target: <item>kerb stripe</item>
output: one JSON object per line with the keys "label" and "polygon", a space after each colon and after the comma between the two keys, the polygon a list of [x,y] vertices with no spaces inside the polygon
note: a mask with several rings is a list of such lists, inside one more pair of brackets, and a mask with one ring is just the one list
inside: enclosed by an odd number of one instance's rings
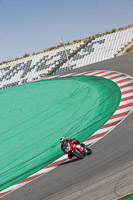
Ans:
{"label": "kerb stripe", "polygon": [[[48,79],[65,77],[76,76],[82,76],[86,75],[91,76],[97,76],[105,78],[111,80],[117,84],[121,91],[121,100],[119,105],[117,109],[114,113],[112,117],[98,130],[92,135],[84,142],[87,146],[90,146],[101,139],[105,136],[119,124],[125,118],[130,114],[133,109],[133,78],[130,76],[123,73],[113,71],[99,70],[92,71],[80,73],[72,73],[64,75],[59,75],[51,77],[46,77],[43,79]],[[0,198],[30,182],[31,181],[39,177],[44,174],[45,174],[59,166],[62,163],[68,160],[69,159],[65,157],[67,156],[63,156],[58,159],[44,168],[34,174],[33,174],[10,187],[0,192]],[[127,81],[132,82],[130,83],[126,83]],[[124,83],[125,82],[124,86],[122,83]]]}

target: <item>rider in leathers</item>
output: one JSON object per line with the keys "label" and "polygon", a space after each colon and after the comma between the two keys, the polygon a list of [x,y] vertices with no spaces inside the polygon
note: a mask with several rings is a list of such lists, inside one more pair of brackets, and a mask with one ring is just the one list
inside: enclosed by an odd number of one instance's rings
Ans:
{"label": "rider in leathers", "polygon": [[[79,142],[78,140],[72,139],[66,139],[63,137],[61,137],[60,140],[61,144],[61,148],[65,154],[65,147],[66,143],[68,143],[77,144],[75,145],[79,144],[84,147],[86,146],[84,144]],[[70,160],[73,156],[73,155],[70,151],[70,153],[68,153],[68,157]]]}

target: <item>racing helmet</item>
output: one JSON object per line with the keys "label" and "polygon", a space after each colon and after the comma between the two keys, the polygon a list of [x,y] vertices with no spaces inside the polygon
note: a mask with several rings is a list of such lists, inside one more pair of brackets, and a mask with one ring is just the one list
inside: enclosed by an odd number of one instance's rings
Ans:
{"label": "racing helmet", "polygon": [[63,137],[60,138],[60,143],[63,143],[65,140],[65,138]]}

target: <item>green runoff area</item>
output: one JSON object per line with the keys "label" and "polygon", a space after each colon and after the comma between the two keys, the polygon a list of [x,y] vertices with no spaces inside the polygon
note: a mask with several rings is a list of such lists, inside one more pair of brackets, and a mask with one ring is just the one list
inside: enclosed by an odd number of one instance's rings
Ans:
{"label": "green runoff area", "polygon": [[131,195],[128,195],[117,200],[133,200],[133,194],[129,194]]}
{"label": "green runoff area", "polygon": [[82,142],[88,138],[96,131],[106,123],[116,110],[120,102],[121,96],[121,92],[118,86],[113,82],[104,78],[92,76],[75,76],[71,77],[57,78],[38,81],[17,86],[0,91],[0,191],[20,181],[48,165],[63,155],[60,145],[59,139],[63,136],[66,138],[75,138]]}

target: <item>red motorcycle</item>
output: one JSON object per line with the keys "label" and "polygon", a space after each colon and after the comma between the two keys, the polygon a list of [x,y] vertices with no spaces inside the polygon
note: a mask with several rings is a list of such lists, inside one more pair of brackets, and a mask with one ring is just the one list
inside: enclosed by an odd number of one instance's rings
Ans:
{"label": "red motorcycle", "polygon": [[92,150],[88,147],[84,147],[80,144],[77,145],[72,143],[66,143],[65,148],[65,152],[66,154],[70,153],[74,154],[72,155],[75,156],[80,159],[83,159],[86,155],[90,155],[92,152]]}

